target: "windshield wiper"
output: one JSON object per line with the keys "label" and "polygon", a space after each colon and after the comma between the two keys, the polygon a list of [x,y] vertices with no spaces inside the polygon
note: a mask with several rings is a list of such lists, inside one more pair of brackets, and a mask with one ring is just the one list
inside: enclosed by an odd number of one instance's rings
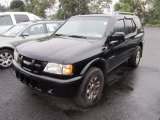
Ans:
{"label": "windshield wiper", "polygon": [[86,39],[88,37],[76,35],[71,35],[68,37],[80,38]]}
{"label": "windshield wiper", "polygon": [[55,36],[62,37],[60,36],[64,37],[68,35],[60,34],[55,34]]}

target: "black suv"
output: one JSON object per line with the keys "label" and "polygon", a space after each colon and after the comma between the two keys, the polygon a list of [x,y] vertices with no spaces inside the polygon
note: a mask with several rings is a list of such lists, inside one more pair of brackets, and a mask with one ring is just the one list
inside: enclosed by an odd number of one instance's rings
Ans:
{"label": "black suv", "polygon": [[82,107],[89,107],[95,105],[100,99],[102,94],[104,83],[107,79],[107,74],[115,68],[127,60],[130,66],[137,67],[139,63],[142,56],[143,47],[144,39],[143,41],[144,32],[143,28],[138,17],[134,15],[119,14],[116,13],[108,15],[104,14],[84,15],[73,16],[56,31],[51,38],[43,41],[36,40],[31,42],[25,43],[17,47],[14,53],[15,58],[14,63],[14,67],[17,78],[23,83],[37,90],[46,92],[54,95],[63,96],[74,95],[76,103]]}

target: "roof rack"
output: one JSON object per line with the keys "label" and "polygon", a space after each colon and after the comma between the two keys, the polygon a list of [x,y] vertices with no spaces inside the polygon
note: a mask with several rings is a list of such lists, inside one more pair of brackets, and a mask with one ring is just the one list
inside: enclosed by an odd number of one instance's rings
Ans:
{"label": "roof rack", "polygon": [[119,14],[128,15],[136,15],[134,13],[128,12],[124,12],[118,11]]}
{"label": "roof rack", "polygon": [[134,13],[128,12],[116,11],[112,12],[108,12],[104,14],[108,14],[111,15],[109,14],[116,15],[136,15]]}

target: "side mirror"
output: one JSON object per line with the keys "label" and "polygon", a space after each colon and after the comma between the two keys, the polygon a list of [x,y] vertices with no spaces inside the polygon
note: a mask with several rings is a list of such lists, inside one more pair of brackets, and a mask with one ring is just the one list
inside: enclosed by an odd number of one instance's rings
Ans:
{"label": "side mirror", "polygon": [[116,41],[116,40],[122,42],[125,40],[125,33],[123,32],[116,32],[111,36],[111,40]]}
{"label": "side mirror", "polygon": [[109,43],[112,44],[120,43],[125,41],[125,33],[123,32],[116,32],[112,35],[111,35]]}
{"label": "side mirror", "polygon": [[29,33],[22,33],[21,35],[22,37],[26,37],[29,36]]}

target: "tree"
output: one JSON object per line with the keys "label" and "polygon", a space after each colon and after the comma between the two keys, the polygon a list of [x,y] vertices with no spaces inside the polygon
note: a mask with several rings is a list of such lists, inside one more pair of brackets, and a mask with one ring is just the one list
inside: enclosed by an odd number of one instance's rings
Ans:
{"label": "tree", "polygon": [[3,12],[7,10],[7,8],[5,6],[0,4],[0,12]]}
{"label": "tree", "polygon": [[22,11],[26,10],[25,9],[25,5],[23,1],[19,0],[13,0],[10,5],[10,9],[16,9]]}
{"label": "tree", "polygon": [[159,13],[160,9],[160,0],[150,0],[150,6],[148,10],[145,15],[145,21],[146,23],[155,24],[160,24],[160,11]]}
{"label": "tree", "polygon": [[66,19],[74,15],[80,14],[83,13],[88,13],[89,11],[86,0],[59,0],[60,4],[59,9],[56,16],[58,19]]}
{"label": "tree", "polygon": [[41,17],[45,18],[46,16],[45,11],[48,7],[49,8],[54,4],[55,0],[25,0],[26,5],[26,9],[27,11],[35,14]]}
{"label": "tree", "polygon": [[100,13],[104,12],[104,9],[108,9],[109,11],[110,7],[108,4],[111,3],[111,0],[90,0],[88,1],[89,11],[92,13]]}
{"label": "tree", "polygon": [[142,22],[147,23],[155,24],[158,23],[156,24],[160,23],[160,0],[120,0],[119,3],[118,2],[115,6],[115,10],[129,12],[133,12],[141,18]]}

